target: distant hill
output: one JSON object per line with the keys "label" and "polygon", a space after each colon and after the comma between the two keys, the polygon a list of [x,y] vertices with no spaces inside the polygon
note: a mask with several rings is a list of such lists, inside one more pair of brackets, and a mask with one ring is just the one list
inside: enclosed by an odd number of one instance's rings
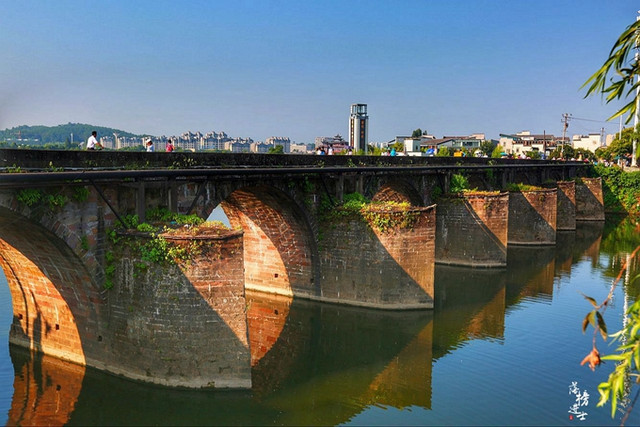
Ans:
{"label": "distant hill", "polygon": [[71,134],[73,134],[73,142],[78,143],[85,141],[91,135],[91,131],[96,130],[98,133],[98,137],[105,136],[111,136],[114,132],[121,136],[131,137],[142,136],[116,129],[86,124],[72,123],[50,127],[48,126],[20,126],[9,129],[0,130],[0,142],[18,142],[20,139],[24,143],[39,145],[50,143],[68,143],[71,139]]}

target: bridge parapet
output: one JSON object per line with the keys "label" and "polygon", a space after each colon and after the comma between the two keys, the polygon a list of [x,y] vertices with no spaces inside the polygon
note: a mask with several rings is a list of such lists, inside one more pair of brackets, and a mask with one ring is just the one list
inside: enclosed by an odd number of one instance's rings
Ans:
{"label": "bridge parapet", "polygon": [[302,167],[391,167],[444,166],[453,167],[476,166],[557,166],[562,165],[580,169],[588,166],[581,162],[562,162],[547,160],[502,159],[467,157],[463,158],[458,157],[370,156],[351,156],[343,155],[325,156],[293,154],[223,153],[195,152],[158,152],[102,151],[40,150],[7,149],[0,149],[0,169],[13,168],[47,170],[54,168],[73,169],[127,169],[134,170],[158,168],[186,169],[191,168],[224,168],[247,167],[287,168]]}

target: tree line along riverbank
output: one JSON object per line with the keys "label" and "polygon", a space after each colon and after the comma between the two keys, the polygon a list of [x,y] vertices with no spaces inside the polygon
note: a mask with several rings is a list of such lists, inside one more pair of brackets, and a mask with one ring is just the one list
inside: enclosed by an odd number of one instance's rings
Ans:
{"label": "tree line along riverbank", "polygon": [[611,214],[620,214],[625,215],[640,216],[640,171],[626,171],[618,167],[609,167],[602,165],[596,165],[593,170],[594,174],[602,178],[603,193],[605,212]]}

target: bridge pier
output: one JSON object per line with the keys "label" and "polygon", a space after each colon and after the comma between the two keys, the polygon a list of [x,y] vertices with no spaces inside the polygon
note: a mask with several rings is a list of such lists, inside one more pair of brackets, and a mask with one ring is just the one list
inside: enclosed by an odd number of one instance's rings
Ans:
{"label": "bridge pier", "polygon": [[554,245],[556,241],[557,215],[557,189],[541,189],[539,190],[513,191],[509,192],[509,214],[508,237],[508,245]]}
{"label": "bridge pier", "polygon": [[576,185],[575,181],[557,181],[557,231],[576,230]]}
{"label": "bridge pier", "polygon": [[505,267],[507,260],[507,236],[509,216],[509,193],[496,193],[488,194],[483,192],[475,193],[470,192],[442,197],[438,200],[437,210],[436,243],[436,263],[443,264],[477,267]]}
{"label": "bridge pier", "polygon": [[113,288],[107,294],[109,328],[103,337],[106,355],[93,355],[99,368],[127,377],[169,386],[196,388],[251,388],[251,376],[244,285],[242,233],[229,231],[214,235],[164,235],[165,239],[174,247],[183,249],[186,258],[173,265],[167,261],[151,262],[145,260],[145,251],[152,238],[144,236],[121,236],[120,249],[114,256]]}
{"label": "bridge pier", "polygon": [[[404,309],[433,308],[434,265],[435,257],[435,206],[424,208],[416,208],[408,212],[404,210],[398,214],[413,216],[413,222],[406,227],[397,226],[390,230],[382,231],[358,218],[346,219],[323,225],[321,247],[319,251],[320,291],[319,295],[300,293],[294,293],[294,296],[335,303],[386,309]],[[395,214],[389,211],[377,213],[381,216],[391,216]]]}
{"label": "bridge pier", "polygon": [[581,178],[576,185],[576,221],[605,221],[603,192],[602,187],[602,178]]}

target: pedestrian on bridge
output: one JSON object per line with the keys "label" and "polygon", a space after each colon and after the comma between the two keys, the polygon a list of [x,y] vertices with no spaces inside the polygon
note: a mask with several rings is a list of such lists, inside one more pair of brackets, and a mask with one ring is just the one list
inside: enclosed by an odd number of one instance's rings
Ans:
{"label": "pedestrian on bridge", "polygon": [[95,131],[92,131],[91,136],[88,138],[86,148],[88,150],[95,150],[99,144],[97,140],[97,131],[93,130]]}

